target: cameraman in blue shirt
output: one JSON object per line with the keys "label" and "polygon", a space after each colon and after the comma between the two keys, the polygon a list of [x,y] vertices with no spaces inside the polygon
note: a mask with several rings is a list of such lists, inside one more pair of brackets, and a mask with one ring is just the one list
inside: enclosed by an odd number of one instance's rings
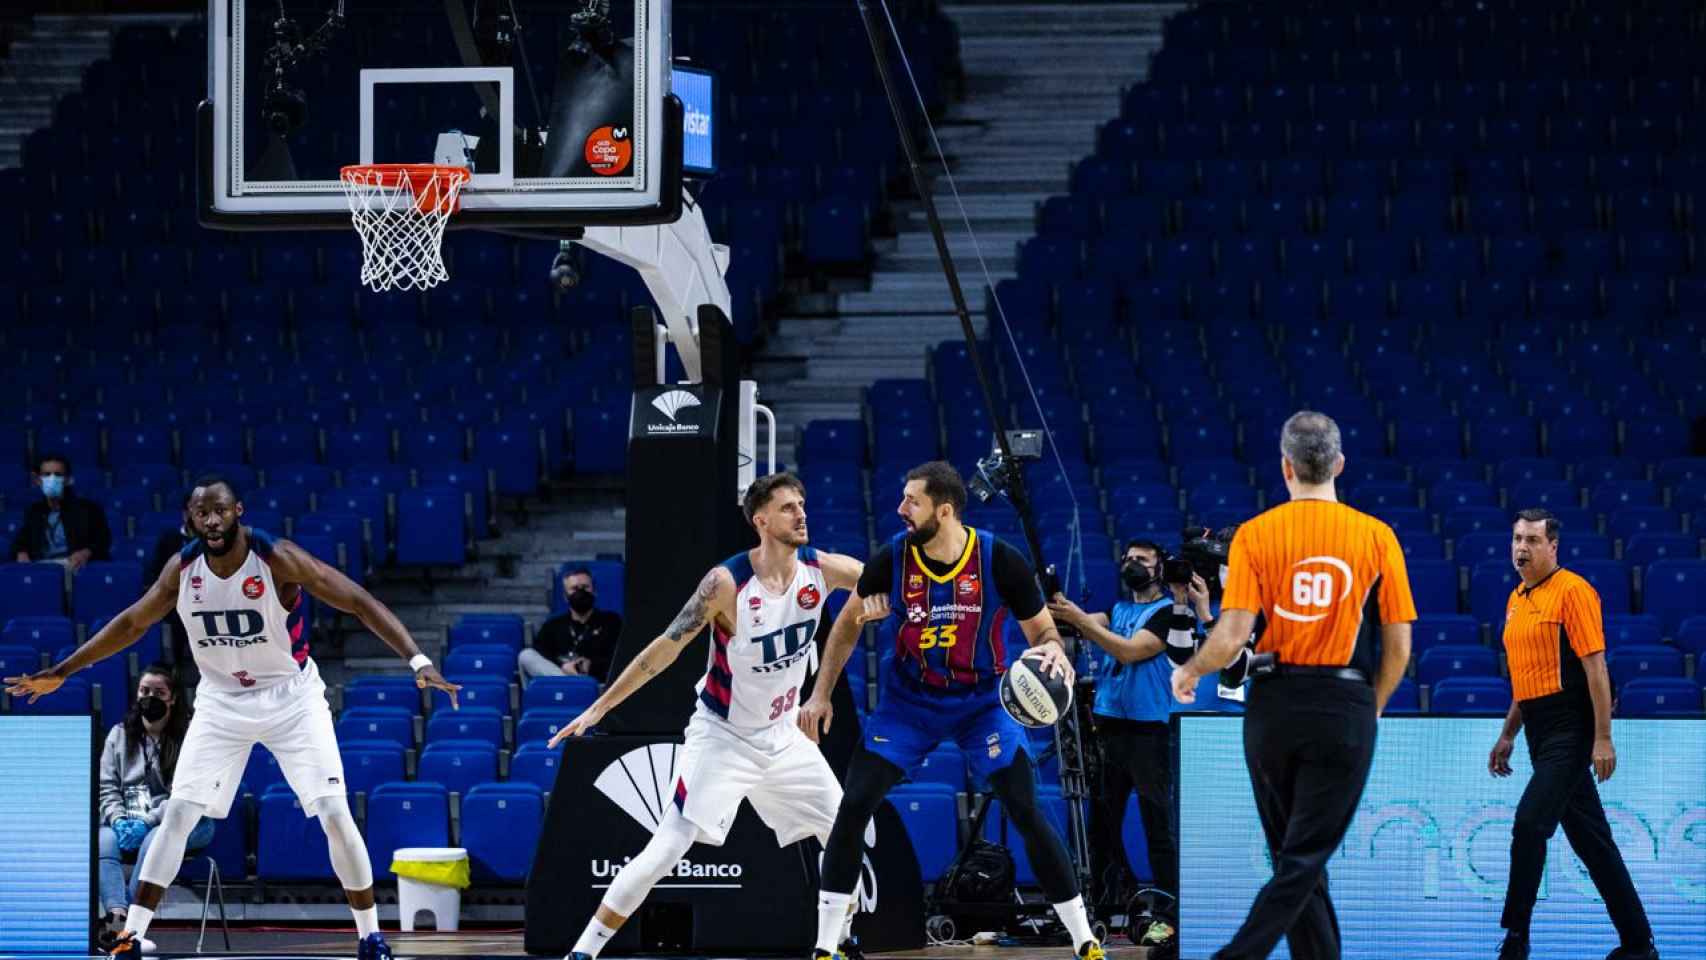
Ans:
{"label": "cameraman in blue shirt", "polygon": [[[1166,654],[1170,645],[1179,647],[1187,657],[1195,648],[1197,623],[1209,619],[1209,587],[1194,573],[1189,584],[1165,585],[1161,577],[1162,548],[1154,542],[1134,539],[1126,544],[1120,573],[1129,598],[1116,604],[1110,614],[1089,614],[1058,593],[1049,607],[1056,620],[1071,625],[1096,645],[1096,693],[1093,708],[1097,737],[1102,747],[1102,788],[1092,814],[1092,853],[1101,855],[1094,871],[1101,882],[1102,899],[1122,912],[1128,899],[1121,886],[1136,887],[1125,854],[1122,833],[1127,797],[1136,789],[1155,885],[1172,897],[1177,895],[1179,870],[1172,779],[1172,751],[1169,718],[1176,705],[1169,688],[1173,662]],[[1172,926],[1158,920],[1140,940],[1158,943],[1172,938]]]}

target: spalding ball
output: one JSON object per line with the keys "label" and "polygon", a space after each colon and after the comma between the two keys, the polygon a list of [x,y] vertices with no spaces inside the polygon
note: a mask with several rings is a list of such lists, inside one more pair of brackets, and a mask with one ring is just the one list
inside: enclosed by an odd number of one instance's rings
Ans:
{"label": "spalding ball", "polygon": [[1049,675],[1040,662],[1040,653],[1028,652],[1010,666],[1004,675],[1000,688],[1001,703],[1006,712],[1021,725],[1032,728],[1043,728],[1055,724],[1072,705],[1072,690],[1062,675]]}

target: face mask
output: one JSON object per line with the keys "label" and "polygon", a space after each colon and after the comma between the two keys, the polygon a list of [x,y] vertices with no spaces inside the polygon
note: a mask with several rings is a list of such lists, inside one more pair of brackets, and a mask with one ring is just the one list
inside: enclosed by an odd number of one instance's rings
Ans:
{"label": "face mask", "polygon": [[146,721],[151,723],[158,722],[166,717],[169,711],[169,706],[164,699],[154,696],[143,696],[138,699],[137,704],[138,713]]}
{"label": "face mask", "polygon": [[49,475],[41,478],[41,488],[45,497],[52,499],[58,499],[63,497],[66,485],[66,477],[59,475]]}
{"label": "face mask", "polygon": [[596,598],[593,592],[585,590],[579,590],[569,593],[568,604],[570,609],[577,613],[585,614],[593,610],[595,606]]}
{"label": "face mask", "polygon": [[1140,562],[1128,561],[1121,568],[1121,574],[1122,580],[1127,588],[1135,592],[1143,591],[1153,584],[1155,578],[1149,568]]}

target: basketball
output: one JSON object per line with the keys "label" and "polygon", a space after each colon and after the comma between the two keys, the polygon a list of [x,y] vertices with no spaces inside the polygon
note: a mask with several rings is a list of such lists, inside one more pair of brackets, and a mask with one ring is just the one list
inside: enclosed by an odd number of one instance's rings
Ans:
{"label": "basketball", "polygon": [[1025,654],[1007,669],[1000,686],[1001,703],[1006,712],[1022,725],[1032,728],[1041,728],[1053,725],[1069,710],[1072,700],[1072,690],[1063,676],[1049,674],[1040,664],[1040,653],[1032,651]]}

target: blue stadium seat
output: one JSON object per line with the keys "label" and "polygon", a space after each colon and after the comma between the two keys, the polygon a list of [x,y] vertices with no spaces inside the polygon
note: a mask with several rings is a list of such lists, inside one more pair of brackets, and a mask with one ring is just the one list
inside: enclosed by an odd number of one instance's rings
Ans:
{"label": "blue stadium seat", "polygon": [[369,793],[381,783],[403,780],[405,775],[405,753],[401,747],[390,741],[370,743],[353,741],[339,745],[345,772],[345,785],[349,793]]}
{"label": "blue stadium seat", "polygon": [[503,714],[494,707],[470,707],[454,710],[437,709],[428,720],[426,734],[426,743],[447,740],[478,740],[486,742],[497,748],[505,746]]}
{"label": "blue stadium seat", "polygon": [[1520,580],[1508,559],[1481,561],[1472,566],[1469,579],[1470,610],[1479,622],[1492,625],[1496,636],[1505,619],[1506,605],[1512,591]]}
{"label": "blue stadium seat", "polygon": [[511,781],[532,783],[547,793],[554,788],[561,757],[557,750],[547,747],[544,740],[522,740],[518,739],[517,749],[511,759],[509,775]]}
{"label": "blue stadium seat", "polygon": [[[261,796],[258,805],[257,876],[264,881],[287,882],[337,882],[330,859],[328,842],[318,820],[305,815],[296,796],[285,783],[271,785]],[[227,821],[221,828],[234,825],[236,821]]]}
{"label": "blue stadium seat", "polygon": [[469,644],[456,646],[444,657],[442,670],[447,674],[475,674],[507,679],[515,674],[517,655],[515,649],[505,644]]}
{"label": "blue stadium seat", "polygon": [[1631,680],[1618,690],[1617,711],[1620,716],[1629,717],[1697,716],[1702,714],[1702,689],[1694,680],[1673,677],[1669,678],[1643,678]]}
{"label": "blue stadium seat", "polygon": [[1399,682],[1387,703],[1385,710],[1386,714],[1396,714],[1407,715],[1420,713],[1420,691],[1416,681],[1404,676]]}
{"label": "blue stadium seat", "polygon": [[4,619],[4,628],[0,632],[0,644],[16,647],[26,647],[40,654],[48,654],[73,643],[76,637],[76,628],[69,619],[58,615],[46,616],[14,616]]}
{"label": "blue stadium seat", "polygon": [[1632,506],[1619,508],[1610,513],[1606,524],[1608,533],[1614,538],[1627,541],[1644,534],[1661,534],[1674,533],[1682,529],[1682,517],[1663,507],[1655,506]]}
{"label": "blue stadium seat", "polygon": [[93,711],[92,690],[88,681],[80,677],[68,678],[54,693],[37,700],[34,704],[30,704],[27,697],[8,697],[10,711],[15,714],[38,715],[90,715]]}
{"label": "blue stadium seat", "polygon": [[[511,679],[513,673],[501,675],[460,673],[450,668],[449,658],[445,658],[445,678],[459,686],[457,701],[460,708],[490,708],[507,717],[511,711]],[[440,691],[431,691],[432,710],[450,712],[450,703],[447,693]]]}
{"label": "blue stadium seat", "polygon": [[401,566],[460,566],[466,559],[466,537],[462,497],[454,491],[438,490],[414,490],[398,495],[396,561]]}
{"label": "blue stadium seat", "polygon": [[921,878],[927,883],[937,881],[952,862],[957,850],[958,822],[956,790],[951,786],[929,781],[897,785],[889,794],[889,800],[899,814],[917,857]]}
{"label": "blue stadium seat", "polygon": [[[1405,532],[1399,538],[1400,546],[1407,560],[1439,560],[1445,556],[1444,540],[1434,534],[1410,530]],[[1270,498],[1267,502],[1271,504],[1279,502],[1274,498]]]}
{"label": "blue stadium seat", "polygon": [[[241,778],[241,788],[243,792],[261,795],[265,793],[275,784],[286,784],[287,782],[275,755],[263,745],[257,744],[251,751]],[[370,749],[382,743],[400,750],[392,741],[350,741],[354,743],[360,743]]]}
{"label": "blue stadium seat", "polygon": [[376,878],[389,873],[395,850],[407,847],[449,847],[449,805],[447,793],[442,786],[434,783],[393,783],[380,784],[368,796],[366,830],[367,847]]}
{"label": "blue stadium seat", "polygon": [[598,682],[591,677],[577,676],[548,677],[536,677],[529,682],[522,695],[522,708],[524,712],[537,708],[569,710],[577,713],[589,705],[598,695]]}
{"label": "blue stadium seat", "polygon": [[473,785],[497,780],[498,754],[496,746],[481,740],[451,740],[428,742],[420,757],[415,778],[416,782],[432,782],[441,784],[451,793],[466,794]]}
{"label": "blue stadium seat", "polygon": [[1701,542],[1697,534],[1665,533],[1636,533],[1624,544],[1623,560],[1638,566],[1644,566],[1661,559],[1701,559]]}
{"label": "blue stadium seat", "polygon": [[350,740],[391,740],[407,749],[415,746],[414,712],[402,706],[362,706],[346,708],[337,721],[336,730],[339,741]]}
{"label": "blue stadium seat", "polygon": [[478,784],[463,794],[460,812],[460,843],[468,850],[473,881],[480,883],[520,884],[527,879],[543,824],[544,802],[542,788],[527,782],[488,783]]}
{"label": "blue stadium seat", "polygon": [[1609,648],[1616,649],[1627,646],[1659,644],[1662,636],[1662,626],[1658,619],[1649,614],[1617,614],[1604,616],[1605,639]]}
{"label": "blue stadium seat", "polygon": [[1430,509],[1443,514],[1466,508],[1493,507],[1497,506],[1497,496],[1487,484],[1477,481],[1442,481],[1433,485],[1428,492],[1428,505]]}
{"label": "blue stadium seat", "polygon": [[521,616],[512,614],[488,614],[472,615],[464,614],[448,630],[449,645],[453,649],[468,645],[490,646],[498,644],[519,652],[524,643],[525,623]]}
{"label": "blue stadium seat", "polygon": [[1416,676],[1419,683],[1425,686],[1432,686],[1447,678],[1460,676],[1497,678],[1499,674],[1497,654],[1490,648],[1478,644],[1470,646],[1444,646],[1432,647],[1416,657]]}
{"label": "blue stadium seat", "polygon": [[0,566],[0,623],[23,617],[55,617],[64,614],[64,589],[65,569],[62,565],[47,563],[8,563]]}
{"label": "blue stadium seat", "polygon": [[1410,584],[1418,612],[1427,615],[1455,614],[1458,609],[1458,569],[1456,565],[1442,560],[1414,560],[1407,564]]}
{"label": "blue stadium seat", "polygon": [[1644,612],[1657,616],[1667,634],[1672,634],[1682,625],[1685,618],[1706,612],[1706,560],[1662,560],[1649,565],[1645,571],[1643,586],[1643,600]]}
{"label": "blue stadium seat", "polygon": [[545,743],[560,729],[574,719],[578,711],[556,709],[541,708],[524,712],[515,730],[515,741],[518,746],[533,743]]}
{"label": "blue stadium seat", "polygon": [[1481,645],[1480,625],[1473,616],[1462,614],[1424,614],[1413,624],[1412,637],[1413,646],[1412,658],[1418,658],[1431,648],[1448,646],[1455,647]]}
{"label": "blue stadium seat", "polygon": [[[108,725],[121,721],[128,709],[134,685],[128,665],[128,659],[123,656],[110,656],[85,668],[77,675],[89,684],[94,698],[94,705],[102,723]],[[76,650],[75,646],[67,646],[55,652],[52,658],[53,662],[62,662]]]}
{"label": "blue stadium seat", "polygon": [[1684,660],[1682,652],[1675,648],[1657,644],[1642,645],[1612,646],[1608,645],[1606,661],[1614,686],[1620,687],[1627,681],[1650,678],[1681,678],[1684,674]]}
{"label": "blue stadium seat", "polygon": [[1451,677],[1443,680],[1429,692],[1429,714],[1470,714],[1503,716],[1508,712],[1511,701],[1511,689],[1509,683],[1503,680],[1468,677]]}
{"label": "blue stadium seat", "polygon": [[1571,569],[1589,582],[1599,594],[1603,612],[1607,614],[1620,614],[1632,612],[1631,600],[1632,594],[1630,570],[1624,562],[1615,560],[1584,560],[1571,563]]}
{"label": "blue stadium seat", "polygon": [[343,688],[343,705],[346,709],[354,707],[400,707],[415,715],[420,715],[422,697],[413,677],[401,675],[359,675],[352,678]]}
{"label": "blue stadium seat", "polygon": [[142,595],[142,566],[136,562],[110,562],[92,562],[84,566],[73,578],[72,599],[73,618],[78,622],[88,624],[96,620],[109,618],[121,612]]}
{"label": "blue stadium seat", "polygon": [[1505,511],[1496,507],[1487,506],[1453,509],[1442,516],[1441,531],[1444,536],[1455,539],[1477,532],[1507,532],[1511,516]]}
{"label": "blue stadium seat", "polygon": [[926,755],[918,770],[913,773],[912,782],[920,785],[927,784],[944,785],[958,792],[967,789],[967,771],[964,757],[957,745],[950,743],[941,743]]}
{"label": "blue stadium seat", "polygon": [[30,646],[6,643],[0,640],[0,678],[33,673],[43,668],[42,653]]}

